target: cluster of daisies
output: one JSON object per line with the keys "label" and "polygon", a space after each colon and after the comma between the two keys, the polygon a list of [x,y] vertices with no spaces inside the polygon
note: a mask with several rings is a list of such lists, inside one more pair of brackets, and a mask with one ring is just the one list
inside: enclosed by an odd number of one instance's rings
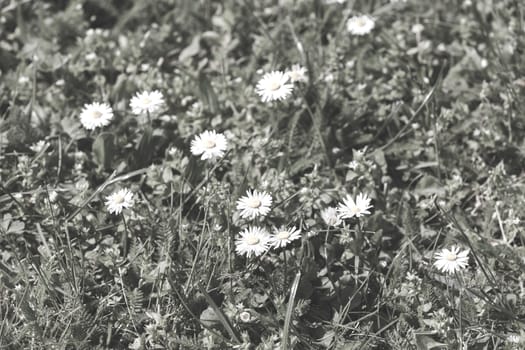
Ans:
{"label": "cluster of daisies", "polygon": [[307,71],[305,68],[299,65],[293,65],[288,71],[274,71],[264,74],[255,87],[256,92],[260,97],[263,102],[279,101],[287,98],[293,93],[294,83],[306,82],[308,80],[306,75]]}
{"label": "cluster of daisies", "polygon": [[[105,103],[94,102],[84,106],[80,114],[80,121],[84,128],[88,130],[92,130],[109,125],[114,116],[113,110],[109,104]],[[141,115],[155,113],[163,107],[165,102],[163,96],[159,91],[155,90],[156,91],[146,91],[138,93],[131,99],[130,104],[132,112],[136,115]]]}
{"label": "cluster of daisies", "polygon": [[[240,255],[246,255],[248,258],[252,256],[258,256],[266,252],[271,248],[280,248],[285,247],[295,240],[301,238],[301,231],[295,227],[282,227],[273,229],[273,234],[271,234],[265,229],[258,226],[249,226],[241,232],[236,240],[236,252]],[[331,207],[327,208],[321,212],[321,216],[328,226],[337,226],[341,223],[343,219],[357,218],[369,214],[372,207],[370,198],[365,194],[359,194],[355,199],[350,196],[346,196],[337,208]],[[267,192],[249,191],[237,201],[237,209],[241,217],[245,219],[252,220],[258,217],[264,217],[271,211],[272,198]]]}
{"label": "cluster of daisies", "polygon": [[[240,232],[235,242],[235,250],[238,255],[243,255],[248,258],[261,255],[272,249],[284,248],[296,240],[301,239],[301,230],[294,226],[288,227],[282,226],[278,228],[274,227],[271,233],[265,228],[259,225],[250,225]],[[370,213],[372,207],[370,198],[365,194],[360,193],[354,198],[348,195],[343,200],[337,207],[328,207],[321,211],[321,216],[326,225],[334,227],[339,226],[344,219],[359,218]],[[248,190],[245,196],[238,199],[236,207],[241,218],[248,220],[263,218],[271,211],[272,199],[271,195],[264,191]],[[451,249],[443,248],[435,257],[434,266],[443,273],[453,274],[467,267],[469,258],[469,250],[461,251],[459,247],[451,247]],[[113,214],[121,214],[123,210],[133,207],[133,194],[129,189],[124,188],[106,197],[106,205],[109,212]]]}
{"label": "cluster of daisies", "polygon": [[[259,256],[266,252],[271,248],[280,248],[285,247],[301,237],[301,231],[295,227],[288,227],[274,228],[272,235],[264,228],[260,226],[251,225],[239,233],[239,237],[235,240],[235,249],[237,254],[242,255],[246,255],[248,258],[252,256]],[[237,209],[241,218],[249,220],[253,220],[259,217],[264,217],[271,211],[272,199],[271,195],[263,191],[248,190],[245,196],[241,197],[237,202]]]}
{"label": "cluster of daisies", "polygon": [[[240,232],[235,242],[235,250],[237,254],[248,257],[259,256],[267,252],[271,248],[283,248],[301,238],[301,230],[295,227],[285,227],[273,228],[271,233],[265,228],[259,225],[250,225]],[[291,69],[286,72],[276,71],[265,74],[256,87],[256,92],[264,102],[284,99],[292,93],[293,83],[306,81],[306,69],[298,65],[294,65]],[[370,214],[371,200],[367,194],[360,193],[354,197],[347,195],[337,207],[328,207],[321,211],[321,217],[328,227],[337,227],[346,219],[358,218]],[[214,160],[224,156],[227,148],[227,139],[223,134],[210,130],[195,136],[191,142],[190,151],[194,156],[198,156],[203,160]],[[246,195],[237,200],[237,209],[241,218],[248,220],[254,220],[265,216],[271,211],[272,199],[271,195],[263,191],[248,190]],[[81,123],[89,130],[108,125],[113,117],[113,111],[109,105],[96,102],[85,106],[80,116]],[[446,248],[436,255],[435,267],[446,273],[454,273],[468,266],[468,250],[462,251],[457,247],[452,247],[450,250]],[[134,114],[139,115],[154,113],[161,109],[164,104],[164,98],[159,91],[145,92],[138,93],[130,100],[130,106]],[[120,215],[124,209],[132,208],[134,202],[133,194],[129,189],[123,188],[106,197],[106,204],[108,212],[112,214]],[[348,23],[348,29],[358,35],[362,35],[373,29],[374,23],[371,18],[361,16],[357,18],[351,18]]]}

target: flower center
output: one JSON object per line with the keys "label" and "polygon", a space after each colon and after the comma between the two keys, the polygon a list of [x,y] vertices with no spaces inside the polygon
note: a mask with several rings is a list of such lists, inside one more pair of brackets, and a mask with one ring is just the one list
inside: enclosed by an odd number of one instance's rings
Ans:
{"label": "flower center", "polygon": [[278,236],[276,237],[282,240],[288,239],[290,237],[290,233],[287,231],[281,231],[279,232],[278,232],[276,236]]}
{"label": "flower center", "polygon": [[278,90],[281,86],[281,85],[280,81],[276,80],[274,80],[269,83],[269,88],[271,91],[275,91]]}
{"label": "flower center", "polygon": [[146,96],[142,98],[142,104],[145,105],[149,106],[152,102],[152,100],[148,97]]}
{"label": "flower center", "polygon": [[359,18],[356,23],[359,27],[364,27],[366,24],[366,20],[362,18]]}
{"label": "flower center", "polygon": [[124,203],[125,199],[124,196],[120,195],[116,195],[114,199],[115,203],[120,204]]}
{"label": "flower center", "polygon": [[262,203],[261,202],[258,198],[250,198],[249,200],[248,198],[247,205],[250,207],[255,209],[256,208],[260,207]]}
{"label": "flower center", "polygon": [[449,253],[445,256],[445,259],[451,262],[456,261],[457,257],[455,253],[451,252]]}
{"label": "flower center", "polygon": [[99,119],[103,114],[99,111],[93,111],[92,113],[92,117],[95,119]]}
{"label": "flower center", "polygon": [[206,149],[211,149],[215,147],[216,146],[216,142],[213,140],[211,139],[207,139],[203,141],[203,144]]}
{"label": "flower center", "polygon": [[245,242],[249,245],[257,245],[260,241],[258,237],[254,236],[250,236],[246,238]]}

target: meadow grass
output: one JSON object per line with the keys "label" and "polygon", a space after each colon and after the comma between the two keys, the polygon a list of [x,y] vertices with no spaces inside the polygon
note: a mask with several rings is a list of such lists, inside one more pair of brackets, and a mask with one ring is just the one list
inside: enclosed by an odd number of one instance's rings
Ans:
{"label": "meadow grass", "polygon": [[0,6],[0,349],[419,349],[525,349],[525,256],[523,227],[525,200],[525,97],[524,4],[517,0],[260,0],[191,1],[187,0],[46,0],[42,1],[6,0]]}

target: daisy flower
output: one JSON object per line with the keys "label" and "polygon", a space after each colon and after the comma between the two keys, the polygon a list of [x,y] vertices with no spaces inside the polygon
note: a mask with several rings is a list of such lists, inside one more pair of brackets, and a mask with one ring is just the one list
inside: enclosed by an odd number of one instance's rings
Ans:
{"label": "daisy flower", "polygon": [[434,262],[434,266],[438,268],[441,272],[445,272],[451,274],[464,268],[468,265],[468,259],[469,250],[460,251],[460,247],[452,247],[450,250],[445,248],[441,250],[441,252],[437,253],[435,257],[436,261]]}
{"label": "daisy flower", "polygon": [[107,126],[113,118],[113,110],[108,104],[104,103],[99,103],[95,102],[93,103],[84,105],[83,109],[80,115],[80,121],[83,126],[88,130],[93,130],[98,127]]}
{"label": "daisy flower", "polygon": [[346,24],[348,30],[352,35],[356,35],[361,36],[370,33],[374,29],[375,25],[375,20],[371,17],[367,15],[362,15],[358,16],[355,16],[349,19]]}
{"label": "daisy flower", "polygon": [[227,146],[227,142],[225,136],[212,130],[213,131],[205,131],[199,135],[195,136],[194,140],[191,143],[191,151],[193,155],[200,156],[202,160],[210,159],[223,156]]}
{"label": "daisy flower", "polygon": [[285,247],[293,241],[299,239],[301,236],[301,231],[293,227],[288,229],[287,228],[283,228],[276,230],[274,235],[271,236],[271,244],[274,248],[278,248]]}
{"label": "daisy flower", "polygon": [[157,90],[155,90],[150,92],[146,91],[137,94],[131,99],[130,104],[133,113],[137,115],[148,113],[153,113],[160,109],[164,104],[164,98],[162,94]]}
{"label": "daisy flower", "polygon": [[259,256],[264,253],[269,249],[270,239],[268,232],[264,229],[257,226],[252,226],[239,233],[240,236],[236,239],[235,244],[236,245],[235,250],[238,255],[246,255],[249,259],[252,255]]}
{"label": "daisy flower", "polygon": [[360,193],[356,198],[355,201],[351,196],[347,195],[343,202],[338,205],[337,209],[341,219],[351,218],[355,216],[358,218],[366,214],[370,214],[369,209],[373,207],[370,203],[371,199],[365,194]]}
{"label": "daisy flower", "polygon": [[251,318],[251,316],[250,312],[246,311],[242,311],[239,315],[240,320],[245,323],[246,323],[250,322]]}
{"label": "daisy flower", "polygon": [[306,77],[307,69],[297,64],[296,64],[291,67],[291,69],[286,72],[289,78],[292,83],[297,82],[303,82],[307,81],[307,75]]}
{"label": "daisy flower", "polygon": [[293,89],[293,85],[288,83],[290,78],[288,74],[280,71],[274,71],[265,74],[259,81],[256,86],[256,92],[261,98],[263,102],[268,102],[276,100],[282,100],[288,97],[291,93]]}
{"label": "daisy flower", "polygon": [[110,213],[119,215],[122,211],[124,209],[132,207],[133,203],[133,193],[126,188],[124,188],[106,197],[106,203],[107,209]]}
{"label": "daisy flower", "polygon": [[272,202],[272,197],[267,193],[263,191],[259,192],[256,190],[252,191],[248,190],[246,196],[240,198],[237,202],[237,208],[240,212],[240,216],[243,218],[253,219],[258,216],[265,216],[269,213]]}
{"label": "daisy flower", "polygon": [[327,226],[338,226],[341,224],[341,220],[338,214],[337,208],[333,207],[327,207],[321,211],[321,217]]}

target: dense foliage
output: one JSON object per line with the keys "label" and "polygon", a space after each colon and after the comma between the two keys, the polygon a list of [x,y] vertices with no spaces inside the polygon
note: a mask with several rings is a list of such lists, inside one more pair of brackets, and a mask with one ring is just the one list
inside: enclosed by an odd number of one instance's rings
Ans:
{"label": "dense foliage", "polygon": [[[525,236],[523,230],[525,199],[525,4],[518,0],[347,0],[154,0],[5,0],[0,3],[0,349],[519,349],[525,348]],[[239,255],[236,246],[240,233],[252,224],[271,232],[281,227],[294,227],[301,232],[299,239],[256,256]],[[266,72],[287,70],[297,63],[306,69],[306,79],[293,85],[293,93],[282,101],[264,102],[254,88]],[[370,214],[345,219],[330,227],[320,213],[360,193],[372,198]],[[208,129],[224,134],[228,146],[222,157],[210,160],[192,154],[191,141]],[[239,214],[237,200],[253,189],[272,195],[270,213],[251,220]],[[78,119],[85,105],[95,102],[108,103],[114,114],[110,124],[88,131]],[[468,266],[448,275],[434,266],[436,252],[455,246],[468,251]],[[129,106],[137,92],[159,90],[165,101],[158,113],[136,115]],[[120,213],[108,212],[107,197],[126,187],[133,195],[133,204]],[[376,22],[368,34],[351,35],[346,21],[358,14],[367,14]]]}

